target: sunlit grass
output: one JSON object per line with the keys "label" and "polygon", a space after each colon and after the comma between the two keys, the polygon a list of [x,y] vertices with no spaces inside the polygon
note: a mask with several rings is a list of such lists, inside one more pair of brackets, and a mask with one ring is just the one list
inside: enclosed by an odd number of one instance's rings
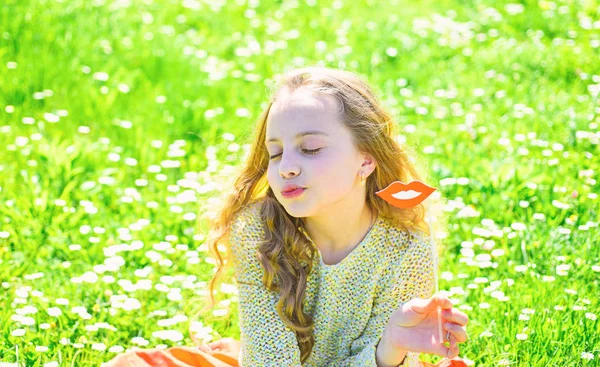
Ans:
{"label": "sunlit grass", "polygon": [[461,344],[461,356],[480,366],[596,365],[600,356],[597,315],[600,266],[598,192],[600,124],[600,8],[595,1],[572,2],[526,1],[516,4],[482,1],[470,6],[458,1],[422,2],[348,2],[285,1],[274,3],[247,1],[42,1],[7,0],[0,11],[0,366],[93,366],[129,349],[193,344],[188,327],[203,341],[238,335],[235,284],[223,283],[213,318],[196,319],[197,299],[204,296],[215,264],[207,255],[203,234],[195,230],[200,207],[213,201],[247,152],[253,122],[262,110],[272,76],[288,67],[320,63],[358,71],[369,80],[403,129],[399,140],[416,148],[448,203],[449,233],[440,267],[440,286],[469,317],[468,342]]}

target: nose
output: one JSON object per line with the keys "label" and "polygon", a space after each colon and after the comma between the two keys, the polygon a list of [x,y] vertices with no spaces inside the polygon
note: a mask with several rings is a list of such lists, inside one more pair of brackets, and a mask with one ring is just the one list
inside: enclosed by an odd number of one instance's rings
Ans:
{"label": "nose", "polygon": [[279,168],[280,174],[282,178],[290,178],[295,177],[299,174],[300,170],[298,165],[290,154],[282,153],[280,157]]}

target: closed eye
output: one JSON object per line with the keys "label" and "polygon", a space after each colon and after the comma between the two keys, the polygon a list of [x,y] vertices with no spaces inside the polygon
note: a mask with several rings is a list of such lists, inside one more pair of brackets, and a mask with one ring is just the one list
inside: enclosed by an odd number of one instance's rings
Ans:
{"label": "closed eye", "polygon": [[[304,152],[309,154],[313,155],[319,152],[322,148],[318,148],[316,149],[311,150],[309,149],[302,149]],[[282,153],[270,156],[270,159],[273,159],[281,155],[281,154]]]}

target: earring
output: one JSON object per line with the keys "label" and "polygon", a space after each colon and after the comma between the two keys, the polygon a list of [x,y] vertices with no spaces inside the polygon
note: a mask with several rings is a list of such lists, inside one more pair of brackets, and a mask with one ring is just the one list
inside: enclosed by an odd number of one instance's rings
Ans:
{"label": "earring", "polygon": [[364,176],[364,172],[361,172],[361,179],[360,183],[363,187],[365,184],[366,180]]}

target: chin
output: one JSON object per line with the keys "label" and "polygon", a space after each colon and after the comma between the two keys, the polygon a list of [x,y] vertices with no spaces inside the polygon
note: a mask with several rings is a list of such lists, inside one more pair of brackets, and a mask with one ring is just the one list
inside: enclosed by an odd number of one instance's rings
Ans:
{"label": "chin", "polygon": [[280,202],[282,206],[290,216],[297,218],[300,218],[309,216],[314,212],[309,208],[304,206],[303,203],[295,202]]}

